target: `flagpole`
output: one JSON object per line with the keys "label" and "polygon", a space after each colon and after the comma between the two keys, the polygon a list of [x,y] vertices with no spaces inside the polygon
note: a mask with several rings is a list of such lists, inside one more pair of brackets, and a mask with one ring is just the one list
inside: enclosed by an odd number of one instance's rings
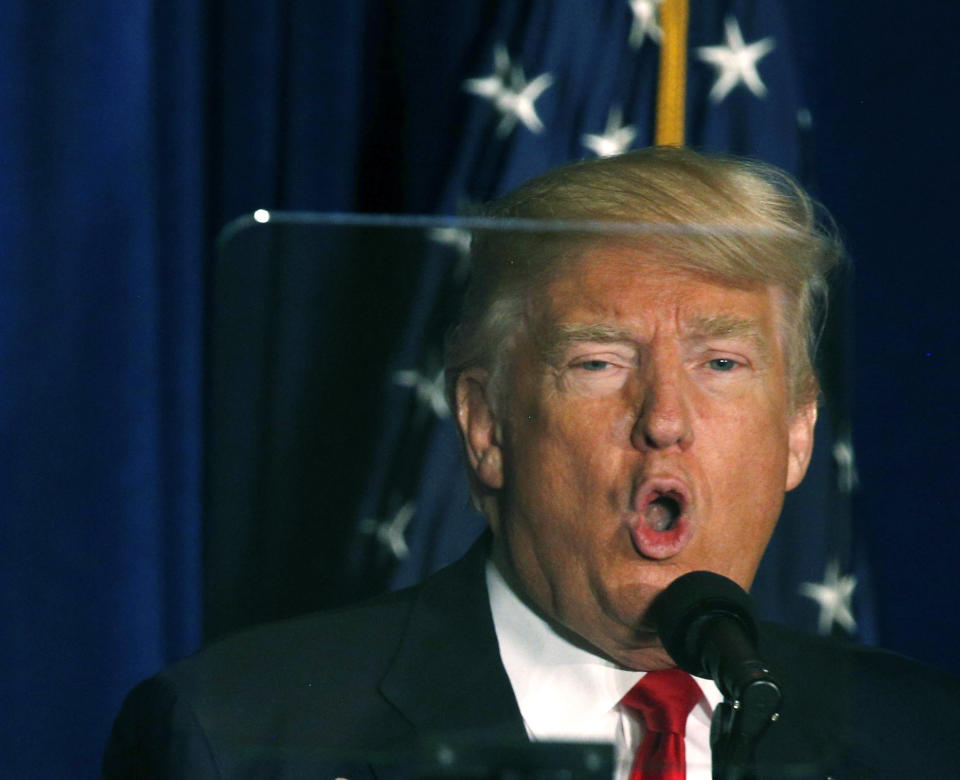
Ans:
{"label": "flagpole", "polygon": [[660,51],[655,136],[655,144],[683,146],[684,142],[685,98],[687,47],[687,32],[689,16],[689,0],[664,0],[661,7],[661,26],[663,33]]}

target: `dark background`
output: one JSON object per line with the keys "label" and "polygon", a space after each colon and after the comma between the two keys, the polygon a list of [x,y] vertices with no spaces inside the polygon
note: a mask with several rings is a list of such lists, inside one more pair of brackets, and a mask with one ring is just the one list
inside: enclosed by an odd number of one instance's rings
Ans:
{"label": "dark background", "polygon": [[[391,127],[366,124],[372,105],[398,99],[382,32],[419,18],[466,58],[480,45],[470,31],[491,14],[488,4],[380,3],[127,2],[37,3],[21,0],[0,9],[0,355],[0,656],[4,721],[0,774],[12,777],[93,776],[111,718],[132,683],[198,646],[202,630],[201,482],[205,298],[213,235],[227,220],[258,207],[388,211],[423,209],[424,193],[402,187],[404,170],[426,169],[421,188],[440,175],[443,140],[458,128],[439,127],[437,148],[391,153]],[[933,0],[901,4],[837,4],[820,1],[784,3],[794,27],[802,86],[813,117],[817,180],[813,188],[843,228],[855,265],[850,321],[852,408],[860,485],[854,499],[854,529],[871,557],[880,643],[948,669],[960,663],[960,590],[955,581],[960,525],[957,503],[958,367],[957,159],[954,108],[960,75],[954,44],[960,10]],[[300,74],[310,86],[304,96],[272,90],[279,70]],[[358,91],[356,79],[377,73],[380,93]]]}
{"label": "dark background", "polygon": [[938,3],[924,2],[895,7],[881,3],[865,11],[850,4],[789,4],[797,25],[811,45],[798,48],[814,118],[818,157],[819,195],[838,221],[854,262],[852,335],[853,429],[861,487],[854,495],[855,533],[866,542],[874,568],[880,644],[955,670],[960,654],[960,590],[955,571],[960,545],[960,516],[953,495],[959,477],[960,409],[958,402],[960,323],[957,301],[960,290],[960,244],[956,231],[958,152],[953,140],[960,64],[949,52],[955,45],[958,10]]}

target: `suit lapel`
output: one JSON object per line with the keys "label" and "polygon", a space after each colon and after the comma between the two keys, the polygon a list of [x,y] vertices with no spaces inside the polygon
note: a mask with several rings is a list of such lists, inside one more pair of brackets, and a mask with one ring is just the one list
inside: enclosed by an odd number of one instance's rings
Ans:
{"label": "suit lapel", "polygon": [[[423,583],[413,604],[399,648],[382,681],[380,692],[417,731],[419,739],[448,738],[478,744],[527,742],[527,738],[519,708],[500,657],[490,609],[484,570],[489,540],[485,534],[464,558]],[[767,731],[757,748],[758,778],[782,777],[787,766],[797,770],[796,777],[822,777],[831,771],[835,777],[874,776],[862,767],[849,767],[841,750],[846,734],[849,670],[839,654],[826,652],[820,644],[774,626],[761,627],[761,650],[784,684],[784,716]]]}
{"label": "suit lapel", "polygon": [[421,738],[439,735],[468,737],[475,741],[526,741],[526,734],[513,691],[501,661],[489,605],[484,572],[488,543],[486,534],[475,544],[464,558],[425,581],[413,606],[398,652],[381,685],[381,692],[416,728]]}

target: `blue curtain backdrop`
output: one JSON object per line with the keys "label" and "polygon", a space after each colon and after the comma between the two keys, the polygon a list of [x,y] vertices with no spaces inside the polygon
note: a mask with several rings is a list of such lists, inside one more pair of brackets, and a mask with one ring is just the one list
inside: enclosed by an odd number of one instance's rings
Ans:
{"label": "blue curtain backdrop", "polygon": [[[491,64],[491,24],[522,26],[545,8],[540,3],[316,2],[35,2],[11,0],[0,9],[0,477],[0,698],[6,718],[0,748],[0,776],[31,778],[96,776],[102,743],[124,692],[138,679],[199,646],[203,630],[202,474],[204,415],[204,336],[212,237],[231,218],[257,208],[418,212],[440,207],[451,144],[468,142],[471,130],[448,117],[433,125],[416,109],[447,93],[467,102],[458,82],[467,63]],[[960,519],[952,491],[958,480],[957,337],[956,147],[950,132],[960,67],[951,53],[960,12],[932,0],[864,12],[819,1],[783,5],[798,64],[798,88],[811,112],[816,192],[842,224],[856,263],[852,313],[852,408],[860,487],[854,498],[854,531],[872,565],[879,642],[950,669],[960,662],[960,599],[954,575]],[[715,23],[728,11],[749,16],[752,3],[716,3]],[[611,3],[596,12],[623,23],[627,3]]]}
{"label": "blue curtain backdrop", "polygon": [[6,777],[93,777],[109,711],[132,676],[196,646],[199,631],[200,358],[205,247],[205,100],[202,14],[187,2],[157,10],[147,3],[16,3],[4,3],[0,23],[0,247],[0,570],[3,739],[0,773]]}

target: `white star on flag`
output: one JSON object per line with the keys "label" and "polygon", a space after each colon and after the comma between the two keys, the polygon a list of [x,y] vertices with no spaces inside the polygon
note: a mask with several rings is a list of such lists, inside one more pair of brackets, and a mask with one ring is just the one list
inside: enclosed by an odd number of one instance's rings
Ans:
{"label": "white star on flag", "polygon": [[592,134],[585,134],[582,138],[582,143],[599,156],[604,157],[620,154],[626,151],[637,135],[637,129],[633,125],[622,126],[622,110],[615,105],[609,112],[605,130],[602,135]]}
{"label": "white star on flag", "polygon": [[853,447],[849,439],[837,439],[832,449],[832,453],[838,468],[838,488],[845,493],[851,493],[858,483],[858,477],[855,463]]}
{"label": "white star on flag", "polygon": [[708,95],[713,103],[720,103],[738,84],[742,83],[757,97],[764,97],[767,90],[757,71],[757,62],[775,48],[775,40],[771,37],[767,37],[750,44],[745,45],[739,25],[735,17],[727,16],[725,20],[726,46],[704,46],[697,49],[698,57],[716,68],[718,73],[717,80]]}
{"label": "white star on flag", "polygon": [[496,131],[499,137],[504,137],[509,134],[519,121],[528,129],[536,134],[545,128],[536,111],[534,103],[553,82],[553,76],[549,73],[541,74],[528,83],[521,66],[512,64],[506,49],[502,44],[498,44],[494,51],[494,73],[487,77],[466,79],[462,87],[467,91],[490,100],[502,117]]}
{"label": "white star on flag", "polygon": [[402,506],[390,520],[380,522],[372,518],[367,518],[361,523],[360,528],[363,533],[373,534],[380,543],[389,550],[394,557],[399,560],[408,557],[410,552],[405,540],[405,532],[415,512],[415,502],[409,501]]}
{"label": "white star on flag", "polygon": [[468,91],[480,96],[493,100],[497,98],[505,87],[506,81],[509,75],[511,64],[507,50],[501,43],[494,47],[494,73],[487,77],[467,79],[464,83],[464,88]]}
{"label": "white star on flag", "polygon": [[663,34],[658,22],[660,7],[662,0],[628,0],[632,12],[634,16],[629,36],[629,42],[632,48],[640,48],[648,36],[658,44],[662,41]]}
{"label": "white star on flag", "polygon": [[836,622],[849,633],[856,632],[857,625],[852,613],[851,601],[853,592],[857,583],[856,577],[852,575],[840,576],[839,563],[835,558],[827,564],[823,583],[804,582],[799,587],[799,593],[816,601],[820,607],[818,630],[820,634],[828,634]]}
{"label": "white star on flag", "polygon": [[429,238],[442,245],[450,247],[457,255],[457,261],[454,273],[455,279],[462,280],[467,276],[470,266],[470,257],[471,235],[470,231],[461,228],[451,227],[432,228],[429,232]]}
{"label": "white star on flag", "polygon": [[441,368],[433,377],[429,377],[415,370],[403,370],[395,372],[393,376],[394,381],[397,385],[414,388],[418,400],[429,405],[438,418],[445,418],[450,415],[445,396],[445,387],[444,372]]}
{"label": "white star on flag", "polygon": [[439,227],[430,229],[429,235],[430,239],[438,243],[449,246],[455,250],[458,254],[469,254],[471,241],[471,234],[467,229],[452,227]]}

